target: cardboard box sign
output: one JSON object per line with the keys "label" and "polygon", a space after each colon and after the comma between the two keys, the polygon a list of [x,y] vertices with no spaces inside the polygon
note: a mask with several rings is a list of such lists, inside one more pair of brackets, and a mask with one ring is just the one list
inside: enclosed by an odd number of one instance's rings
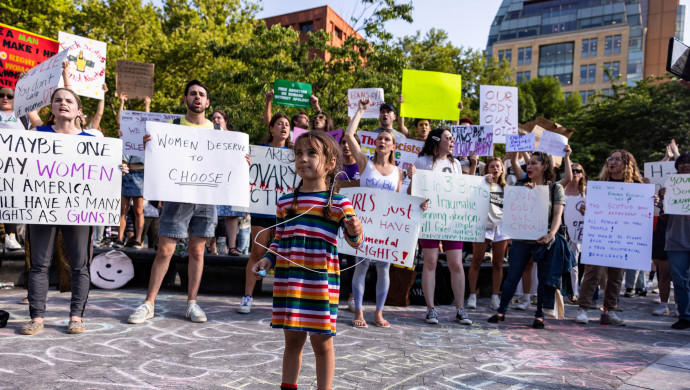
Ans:
{"label": "cardboard box sign", "polygon": [[[575,129],[570,129],[548,119],[539,117],[539,118],[524,124],[519,125],[518,128],[520,132],[529,133],[535,132],[535,146],[538,146],[542,131],[546,130],[560,134],[569,139],[576,131]],[[562,158],[557,156],[552,156],[555,168],[559,168],[562,162]]]}

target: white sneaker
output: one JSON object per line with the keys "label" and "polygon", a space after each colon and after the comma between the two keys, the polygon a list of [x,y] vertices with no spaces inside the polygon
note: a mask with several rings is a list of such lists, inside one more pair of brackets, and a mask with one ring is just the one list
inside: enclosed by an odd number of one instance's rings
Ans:
{"label": "white sneaker", "polygon": [[665,316],[669,315],[670,312],[669,311],[668,305],[660,304],[659,305],[655,310],[653,310],[652,314],[656,316]]}
{"label": "white sneaker", "polygon": [[610,324],[613,325],[624,326],[626,325],[625,322],[612,311],[608,311],[609,321]]}
{"label": "white sneaker", "polygon": [[588,315],[587,310],[582,308],[578,308],[577,314],[574,320],[577,323],[584,324],[588,324]]}
{"label": "white sneaker", "polygon": [[21,249],[21,246],[17,241],[14,233],[10,233],[5,235],[5,247],[10,250],[16,250]]}
{"label": "white sneaker", "polygon": [[472,323],[465,309],[463,308],[459,308],[461,309],[457,309],[456,318],[459,323],[465,325],[471,325]]}
{"label": "white sneaker", "polygon": [[497,310],[500,306],[500,297],[498,296],[492,296],[491,301],[489,307],[493,310]]}
{"label": "white sneaker", "polygon": [[429,308],[427,311],[426,320],[425,318],[426,323],[431,324],[438,324],[438,315],[435,309],[436,308]]}
{"label": "white sneaker", "polygon": [[354,312],[355,312],[355,300],[354,298],[350,298],[349,300],[348,298],[348,307],[349,311]]}
{"label": "white sneaker", "polygon": [[253,299],[251,296],[243,296],[241,303],[238,309],[238,313],[243,314],[249,314],[251,310],[251,307]]}
{"label": "white sneaker", "polygon": [[127,322],[131,324],[139,324],[145,322],[145,321],[154,317],[154,307],[149,303],[145,302],[145,303],[139,306],[128,318]]}
{"label": "white sneaker", "polygon": [[528,300],[524,302],[517,305],[516,304],[516,309],[521,310],[526,310],[530,309],[531,305],[531,301],[529,300]]}
{"label": "white sneaker", "polygon": [[469,309],[476,309],[477,299],[475,294],[470,294],[465,304],[465,307]]}
{"label": "white sneaker", "polygon": [[193,322],[198,323],[202,323],[207,321],[207,318],[203,310],[198,305],[195,300],[189,300],[188,303],[186,314],[185,316]]}

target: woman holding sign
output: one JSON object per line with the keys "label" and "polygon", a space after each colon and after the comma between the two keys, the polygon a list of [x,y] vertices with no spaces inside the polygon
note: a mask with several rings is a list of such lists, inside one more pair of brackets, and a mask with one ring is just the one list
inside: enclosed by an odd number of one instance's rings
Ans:
{"label": "woman holding sign", "polygon": [[[87,225],[29,225],[31,267],[28,279],[28,294],[31,320],[21,327],[20,333],[27,335],[36,334],[42,330],[49,284],[48,271],[53,254],[55,241],[59,230],[62,234],[71,268],[71,293],[70,317],[66,333],[74,334],[83,332],[85,328],[82,318],[88,295],[90,284],[90,278],[88,264],[91,254],[91,227]],[[92,136],[83,129],[81,120],[82,106],[80,98],[71,90],[64,88],[57,88],[51,96],[51,114],[45,126],[38,126],[37,130],[41,132],[86,136]],[[126,165],[122,165],[123,173],[127,172]]]}

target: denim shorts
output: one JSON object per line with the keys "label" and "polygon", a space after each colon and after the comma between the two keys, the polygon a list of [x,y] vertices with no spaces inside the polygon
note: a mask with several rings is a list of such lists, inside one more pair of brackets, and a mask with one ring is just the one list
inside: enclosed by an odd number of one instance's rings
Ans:
{"label": "denim shorts", "polygon": [[159,226],[159,236],[163,236],[172,238],[203,237],[214,237],[215,229],[217,222],[216,205],[211,205],[170,202],[164,202],[160,215]]}
{"label": "denim shorts", "polygon": [[131,170],[128,174],[123,175],[122,180],[122,194],[120,195],[131,197],[143,197],[144,173],[144,169],[138,170]]}

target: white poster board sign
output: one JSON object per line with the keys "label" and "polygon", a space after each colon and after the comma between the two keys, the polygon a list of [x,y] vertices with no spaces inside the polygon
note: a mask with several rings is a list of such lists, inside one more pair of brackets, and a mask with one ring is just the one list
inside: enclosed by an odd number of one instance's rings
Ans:
{"label": "white poster board sign", "polygon": [[537,150],[554,156],[565,157],[565,153],[564,149],[567,145],[568,141],[567,137],[557,133],[546,130],[544,130],[541,135],[540,141],[538,145]]}
{"label": "white poster board sign", "polygon": [[493,126],[472,125],[468,126],[451,126],[450,132],[455,139],[453,156],[470,156],[473,151],[476,156],[492,156],[494,148],[493,141]]}
{"label": "white poster board sign", "polygon": [[365,232],[363,244],[357,249],[351,247],[345,242],[342,229],[339,231],[338,252],[342,253],[405,266],[412,267],[414,260],[414,255],[420,230],[422,218],[422,210],[420,206],[425,199],[391,191],[362,187],[342,188],[339,192],[344,195],[350,200],[356,214],[361,221]]}
{"label": "white poster board sign", "polygon": [[41,108],[50,104],[51,95],[58,87],[62,72],[62,63],[67,57],[67,50],[60,52],[54,56],[27,71],[25,76],[16,82],[14,107],[14,111],[17,117],[24,116],[30,112]]}
{"label": "white poster board sign", "polygon": [[506,152],[530,152],[536,150],[535,133],[528,133],[522,136],[518,134],[511,134],[507,135],[506,140]]}
{"label": "white poster board sign", "polygon": [[251,164],[249,171],[250,199],[249,210],[232,207],[234,211],[248,211],[259,214],[276,215],[277,201],[282,195],[294,192],[294,188],[298,185],[300,178],[296,175],[294,157],[292,150],[285,148],[279,148],[259,146],[250,146]]}
{"label": "white poster board sign", "polygon": [[683,215],[690,215],[690,174],[676,174],[668,177],[665,187],[666,189],[666,193],[664,199],[664,209],[666,214]]}
{"label": "white poster board sign", "polygon": [[110,138],[70,135],[31,131],[0,131],[0,207],[0,223],[67,225],[120,225],[121,180],[121,140]]}
{"label": "white poster board sign", "polygon": [[[407,138],[401,140],[399,139],[396,140],[397,144],[395,154],[395,164],[403,170],[403,181],[401,185],[401,193],[406,193],[407,189],[410,184],[410,180],[407,176],[407,168],[417,160],[419,152],[420,152],[425,142]],[[373,160],[375,153],[375,142],[379,133],[360,131],[356,132],[360,138],[361,144],[361,149],[363,153]]]}
{"label": "white poster board sign", "polygon": [[644,163],[644,177],[649,179],[651,183],[656,185],[658,189],[666,183],[666,179],[671,175],[678,173],[675,168],[675,161],[660,161],[658,162],[648,162]]}
{"label": "white poster board sign", "polygon": [[144,150],[143,137],[146,132],[146,121],[163,122],[168,122],[171,120],[182,117],[184,115],[175,114],[157,113],[123,110],[121,113],[120,130],[123,134],[120,138],[123,142],[123,155],[144,156]]}
{"label": "white poster board sign", "polygon": [[587,201],[583,234],[581,260],[582,264],[588,264],[619,268],[649,271],[651,267],[651,259],[653,224],[653,204],[654,186],[649,184],[589,181],[587,188]]}
{"label": "white poster board sign", "polygon": [[249,153],[248,134],[239,132],[215,130],[148,121],[146,125],[147,133],[153,137],[147,144],[145,153],[146,167],[144,175],[144,198],[148,200],[170,201],[199,204],[228,205],[242,207],[249,207],[249,168],[245,156]]}
{"label": "white poster board sign", "polygon": [[381,105],[384,103],[384,90],[381,88],[360,88],[356,89],[348,89],[348,116],[353,118],[358,109],[358,103],[360,99],[370,99],[370,104],[367,110],[363,114],[362,118],[379,118],[380,110]]}
{"label": "white poster board sign", "polygon": [[70,63],[70,69],[69,76],[71,85],[71,89],[81,96],[89,97],[101,100],[104,100],[104,92],[102,87],[105,82],[106,62],[106,43],[75,35],[63,32],[59,32],[58,39],[61,50],[68,50],[68,56],[67,58]]}
{"label": "white poster board sign", "polygon": [[480,124],[493,126],[494,134],[493,140],[494,144],[506,143],[506,135],[518,133],[518,88],[505,86],[480,85]]}
{"label": "white poster board sign", "polygon": [[548,205],[550,200],[549,186],[543,185],[531,189],[524,186],[509,186],[504,188],[504,203],[502,225],[504,234],[514,239],[525,240],[537,240],[548,233],[549,215]]}
{"label": "white poster board sign", "polygon": [[566,196],[566,204],[564,207],[564,222],[566,225],[569,237],[572,242],[578,243],[582,242],[582,236],[584,225],[584,215],[579,211],[580,207],[586,203],[585,199],[578,196]]}
{"label": "white poster board sign", "polygon": [[417,170],[411,184],[411,194],[426,199],[430,199],[429,207],[423,215],[420,238],[442,240],[478,242],[484,242],[490,202],[490,187],[484,177],[473,176],[423,170]]}

